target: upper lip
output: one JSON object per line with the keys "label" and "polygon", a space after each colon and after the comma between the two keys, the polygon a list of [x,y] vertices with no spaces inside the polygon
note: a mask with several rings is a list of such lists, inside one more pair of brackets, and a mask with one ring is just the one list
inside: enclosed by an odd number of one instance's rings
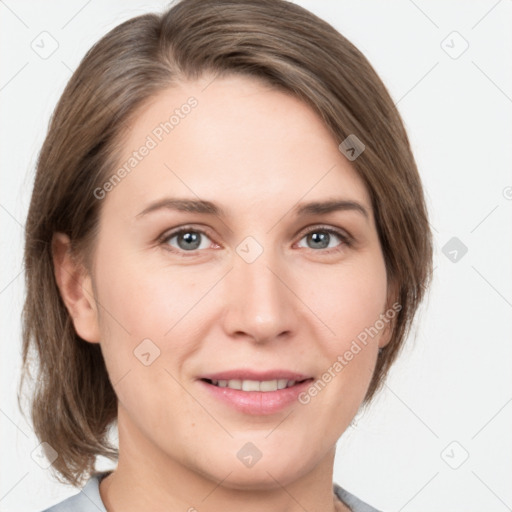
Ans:
{"label": "upper lip", "polygon": [[259,371],[247,369],[234,369],[231,370],[215,373],[201,375],[198,379],[219,380],[244,380],[267,381],[280,379],[284,379],[296,381],[300,381],[312,378],[311,376],[294,372],[288,370],[280,369],[263,371]]}

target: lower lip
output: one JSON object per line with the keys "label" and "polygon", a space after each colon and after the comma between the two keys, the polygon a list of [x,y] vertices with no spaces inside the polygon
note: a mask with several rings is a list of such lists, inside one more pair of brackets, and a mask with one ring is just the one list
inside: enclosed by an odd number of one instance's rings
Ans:
{"label": "lower lip", "polygon": [[308,387],[314,379],[308,379],[308,380],[280,390],[263,392],[259,391],[245,391],[233,389],[225,387],[219,387],[202,380],[198,381],[204,388],[216,398],[243,413],[253,415],[267,415],[279,412],[298,400],[298,395]]}

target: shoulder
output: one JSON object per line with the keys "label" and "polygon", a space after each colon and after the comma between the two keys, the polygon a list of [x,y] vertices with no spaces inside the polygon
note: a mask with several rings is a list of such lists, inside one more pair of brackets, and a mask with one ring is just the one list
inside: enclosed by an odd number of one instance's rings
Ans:
{"label": "shoulder", "polygon": [[[99,473],[92,476],[78,493],[42,511],[43,512],[107,512],[100,495],[99,490],[99,484],[102,478],[109,473]],[[336,483],[333,486],[334,491],[338,498],[350,508],[354,512],[381,512],[365,502],[364,502],[346,490]]]}
{"label": "shoulder", "polygon": [[100,495],[99,488],[99,484],[102,478],[108,474],[109,472],[93,474],[84,487],[76,494],[42,511],[43,512],[107,512]]}
{"label": "shoulder", "polygon": [[349,507],[352,512],[382,512],[377,509],[366,503],[344,489],[337,483],[333,483],[334,491],[336,495],[343,503]]}

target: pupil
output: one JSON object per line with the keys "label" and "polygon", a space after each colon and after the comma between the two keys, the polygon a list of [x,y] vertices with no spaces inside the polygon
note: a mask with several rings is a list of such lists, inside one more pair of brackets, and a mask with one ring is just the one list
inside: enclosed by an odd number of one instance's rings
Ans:
{"label": "pupil", "polygon": [[314,248],[325,248],[328,246],[329,240],[328,241],[329,234],[324,232],[316,232],[309,235],[310,241],[312,241],[314,246]]}
{"label": "pupil", "polygon": [[[180,246],[180,248],[185,249],[195,249],[200,246],[199,235],[198,233],[191,232],[187,232],[177,237],[178,238],[178,242]],[[183,240],[187,243],[181,244],[179,240]]]}

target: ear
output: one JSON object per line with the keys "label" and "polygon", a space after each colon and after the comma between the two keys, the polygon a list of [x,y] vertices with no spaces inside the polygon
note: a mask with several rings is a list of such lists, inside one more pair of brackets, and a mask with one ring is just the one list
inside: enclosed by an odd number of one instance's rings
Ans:
{"label": "ear", "polygon": [[390,343],[392,336],[396,322],[396,318],[402,308],[398,301],[399,293],[398,295],[399,289],[398,283],[393,279],[388,286],[388,290],[386,308],[384,312],[388,320],[385,327],[382,332],[378,344],[379,348],[383,348]]}
{"label": "ear", "polygon": [[385,327],[383,330],[379,339],[378,346],[379,348],[383,348],[387,345],[388,345],[391,340],[393,329],[394,322],[390,321]]}
{"label": "ear", "polygon": [[63,301],[72,319],[75,330],[80,337],[89,342],[98,343],[100,339],[97,309],[96,302],[94,298],[91,278],[88,272],[82,264],[78,262],[72,251],[69,237],[62,233],[55,233],[52,240],[52,250],[55,278]]}

